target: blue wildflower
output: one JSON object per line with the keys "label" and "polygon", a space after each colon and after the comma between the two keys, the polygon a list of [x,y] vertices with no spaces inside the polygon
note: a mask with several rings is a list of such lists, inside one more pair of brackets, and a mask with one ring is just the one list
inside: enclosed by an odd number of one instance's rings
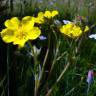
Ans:
{"label": "blue wildflower", "polygon": [[38,37],[40,38],[38,39],[42,40],[46,40],[47,38],[44,36],[42,35]]}
{"label": "blue wildflower", "polygon": [[88,96],[89,92],[91,85],[93,82],[94,77],[94,73],[93,70],[89,70],[88,72],[87,81],[88,84],[87,93]]}
{"label": "blue wildflower", "polygon": [[89,70],[88,73],[87,80],[88,84],[91,84],[93,82],[93,78],[94,77],[93,73],[94,75],[93,70]]}

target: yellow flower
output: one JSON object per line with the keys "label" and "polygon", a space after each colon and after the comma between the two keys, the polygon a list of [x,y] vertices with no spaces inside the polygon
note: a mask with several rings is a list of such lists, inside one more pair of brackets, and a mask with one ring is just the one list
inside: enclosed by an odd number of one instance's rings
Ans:
{"label": "yellow flower", "polygon": [[43,12],[39,12],[37,17],[34,17],[35,21],[35,23],[39,23],[40,24],[44,23],[44,13]]}
{"label": "yellow flower", "polygon": [[1,36],[4,42],[9,43],[13,42],[13,45],[18,45],[19,47],[23,47],[28,40],[33,40],[39,37],[39,36],[41,32],[41,31],[38,27],[34,27],[34,18],[30,16],[25,16],[25,17],[21,19],[23,20],[20,20],[16,17],[14,17],[5,21],[5,24],[6,28],[1,31]]}
{"label": "yellow flower", "polygon": [[[83,33],[80,27],[75,25],[76,24],[71,23],[67,23],[69,24],[64,25],[60,28],[60,32],[68,36],[73,38],[78,37]],[[88,31],[89,29],[88,25],[87,27],[86,25],[84,32]]]}
{"label": "yellow flower", "polygon": [[68,36],[72,35],[71,29],[75,26],[71,23],[67,23],[69,24],[64,25],[60,28],[60,32]]}
{"label": "yellow flower", "polygon": [[54,10],[53,12],[52,10],[52,17],[53,17],[59,14],[58,11]]}
{"label": "yellow flower", "polygon": [[52,11],[45,11],[44,16],[45,17],[49,19],[50,19],[59,14],[58,11],[54,10],[55,11],[50,12]]}

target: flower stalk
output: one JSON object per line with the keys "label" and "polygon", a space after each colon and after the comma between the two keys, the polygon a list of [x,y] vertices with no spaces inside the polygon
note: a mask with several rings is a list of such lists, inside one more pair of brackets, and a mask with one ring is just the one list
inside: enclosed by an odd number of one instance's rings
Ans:
{"label": "flower stalk", "polygon": [[[40,88],[42,78],[43,76],[46,63],[47,60],[50,47],[50,35],[49,33],[48,40],[48,49],[46,51],[45,57],[43,63],[42,69],[39,77],[41,77],[39,79],[35,77],[36,79],[35,78],[35,83],[34,96],[38,96],[39,86]],[[35,57],[34,56],[34,61],[36,64],[37,61]],[[37,83],[36,81],[37,79]]]}

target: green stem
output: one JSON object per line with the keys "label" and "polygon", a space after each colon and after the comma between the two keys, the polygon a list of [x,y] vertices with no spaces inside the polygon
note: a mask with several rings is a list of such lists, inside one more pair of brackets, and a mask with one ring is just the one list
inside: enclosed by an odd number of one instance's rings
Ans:
{"label": "green stem", "polygon": [[74,87],[69,91],[63,96],[69,96],[75,89],[75,87]]}
{"label": "green stem", "polygon": [[41,70],[40,82],[41,80],[44,72],[45,64],[46,66],[46,62],[48,55],[49,51],[49,47],[46,52],[45,58],[43,63],[42,72]]}
{"label": "green stem", "polygon": [[56,49],[55,55],[52,63],[50,71],[48,77],[47,81],[48,81],[54,68],[55,64],[57,60],[58,51],[59,47],[59,44],[57,44]]}
{"label": "green stem", "polygon": [[[7,86],[7,84],[3,86],[3,90],[1,94],[1,96],[5,96],[6,92],[5,93]],[[5,86],[5,87],[4,88],[4,86]]]}
{"label": "green stem", "polygon": [[[34,92],[34,96],[37,96],[38,92],[37,91],[38,87],[37,89],[38,83],[38,78],[36,73],[35,71],[34,74],[35,83]],[[34,67],[35,65],[34,72],[36,69],[36,67],[38,62],[37,61],[37,57],[35,53],[34,54],[34,49],[33,51],[34,57],[33,55],[34,63]],[[32,47],[32,49],[33,49],[33,48]]]}
{"label": "green stem", "polygon": [[68,62],[66,66],[64,68],[62,72],[59,76],[55,83],[54,84],[49,90],[45,96],[50,96],[51,92],[52,93],[54,86],[58,84],[61,79],[66,71],[69,67],[70,63]]}
{"label": "green stem", "polygon": [[49,35],[48,38],[49,36],[48,41],[49,39],[48,44],[48,48],[46,52],[45,57],[43,63],[42,69],[39,81],[38,82],[38,89],[40,87],[40,83],[42,79],[44,72],[45,67],[48,56],[49,51],[50,47],[50,33]]}
{"label": "green stem", "polygon": [[58,40],[57,35],[53,27],[54,26],[49,27],[51,28],[56,40],[56,48],[54,54],[55,52],[54,57],[51,67],[47,80],[48,81],[54,68],[55,64],[56,63],[58,54],[60,43]]}
{"label": "green stem", "polygon": [[68,52],[64,52],[55,60],[58,61]]}
{"label": "green stem", "polygon": [[69,61],[67,64],[58,78],[56,82],[58,83],[61,79],[68,68],[70,64]]}
{"label": "green stem", "polygon": [[[36,78],[35,82],[34,95],[35,96],[37,96],[39,87],[40,87],[41,80],[43,76],[46,63],[47,60],[50,47],[50,33],[49,35],[48,38],[49,36],[48,41],[49,39],[48,44],[48,48],[46,52],[45,57],[43,63],[42,70],[40,74],[40,79],[39,80],[37,79]],[[36,59],[35,57],[34,60],[35,64],[37,60]],[[37,82],[37,80],[38,80],[38,81]]]}
{"label": "green stem", "polygon": [[38,85],[38,77],[36,71],[37,63],[38,65],[37,57],[36,53],[35,53],[32,45],[30,41],[29,43],[32,50],[33,57],[34,63],[34,77],[35,83],[34,92],[34,96],[37,96],[38,92],[37,93]]}
{"label": "green stem", "polygon": [[0,87],[1,87],[6,79],[6,74],[0,82]]}

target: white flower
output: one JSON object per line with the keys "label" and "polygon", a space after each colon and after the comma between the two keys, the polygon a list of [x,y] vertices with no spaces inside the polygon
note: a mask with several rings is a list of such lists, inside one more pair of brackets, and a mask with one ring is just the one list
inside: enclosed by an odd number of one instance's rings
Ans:
{"label": "white flower", "polygon": [[63,23],[66,24],[71,23],[71,21],[65,20],[63,20]]}
{"label": "white flower", "polygon": [[96,39],[96,34],[92,34],[88,37],[91,38]]}

